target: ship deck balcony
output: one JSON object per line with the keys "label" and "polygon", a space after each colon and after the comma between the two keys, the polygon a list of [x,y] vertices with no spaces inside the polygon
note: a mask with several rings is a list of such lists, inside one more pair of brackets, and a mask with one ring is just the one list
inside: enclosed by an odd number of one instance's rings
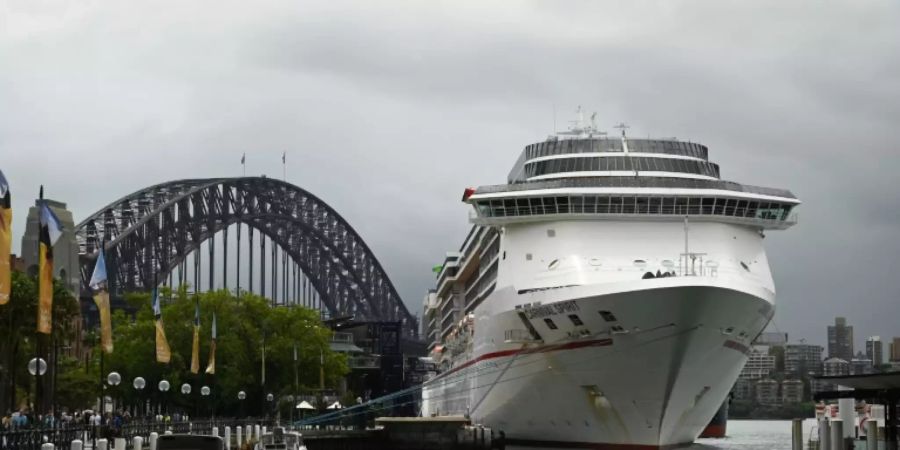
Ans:
{"label": "ship deck balcony", "polygon": [[528,197],[477,199],[471,201],[476,209],[470,212],[470,221],[480,225],[501,225],[506,223],[568,219],[649,220],[682,220],[686,217],[696,220],[716,221],[754,226],[767,229],[785,229],[797,223],[797,214],[791,211],[797,201],[766,201],[715,196],[663,195],[551,195]]}

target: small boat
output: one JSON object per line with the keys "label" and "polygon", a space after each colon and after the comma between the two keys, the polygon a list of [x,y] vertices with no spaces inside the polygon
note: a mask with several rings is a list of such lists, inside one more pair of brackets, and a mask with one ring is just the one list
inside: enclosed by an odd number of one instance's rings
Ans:
{"label": "small boat", "polygon": [[307,447],[303,444],[302,435],[296,432],[286,431],[284,427],[275,427],[271,433],[263,434],[260,440],[255,446],[255,450],[307,450]]}

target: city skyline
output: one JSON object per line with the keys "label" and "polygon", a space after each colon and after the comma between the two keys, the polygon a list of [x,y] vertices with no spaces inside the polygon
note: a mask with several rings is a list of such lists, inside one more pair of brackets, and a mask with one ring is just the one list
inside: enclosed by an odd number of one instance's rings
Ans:
{"label": "city skyline", "polygon": [[[66,5],[50,2],[6,10],[6,27],[0,27],[0,60],[13,61],[0,76],[0,156],[13,193],[14,253],[19,253],[25,215],[43,183],[50,198],[67,203],[76,222],[122,195],[171,179],[241,175],[241,155],[246,154],[248,175],[282,176],[282,152],[287,152],[287,180],[326,200],[358,230],[387,270],[411,312],[420,312],[422,294],[435,283],[431,271],[468,233],[467,208],[458,201],[465,187],[501,182],[523,146],[544,139],[554,128],[564,129],[578,104],[597,111],[605,130],[621,120],[630,123],[632,136],[675,136],[707,145],[727,180],[789,188],[802,200],[798,225],[787,231],[767,233],[766,244],[778,292],[773,330],[788,330],[793,338],[826,346],[825,324],[842,315],[859,330],[853,346],[863,348],[866,336],[900,336],[896,326],[898,281],[889,274],[900,251],[896,238],[900,200],[891,180],[900,166],[893,127],[900,118],[900,85],[896,85],[900,31],[894,25],[900,6],[757,3],[688,5],[619,3],[612,7],[588,4],[508,6],[463,4],[452,10],[438,5],[360,5],[354,10],[325,5],[262,4],[245,9],[235,5],[199,4],[170,8],[146,5]],[[866,33],[844,25],[861,23]]]}

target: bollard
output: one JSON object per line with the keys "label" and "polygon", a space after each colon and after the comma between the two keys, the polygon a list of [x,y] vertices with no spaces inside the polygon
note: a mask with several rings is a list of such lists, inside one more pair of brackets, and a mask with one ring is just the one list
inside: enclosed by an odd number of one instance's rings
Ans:
{"label": "bollard", "polygon": [[143,437],[139,436],[135,436],[132,440],[132,446],[133,450],[142,450],[143,446]]}
{"label": "bollard", "polygon": [[114,441],[114,450],[126,450],[126,442],[125,438],[115,438]]}
{"label": "bollard", "polygon": [[803,431],[802,427],[803,419],[798,419],[796,418],[792,420],[792,450],[803,450]]}
{"label": "bollard", "polygon": [[257,441],[260,441],[261,439],[261,435],[260,433],[261,429],[259,424],[256,424],[254,427],[254,435]]}
{"label": "bollard", "polygon": [[262,426],[261,431],[260,437],[267,434],[267,428],[266,426]]}
{"label": "bollard", "polygon": [[174,432],[170,429],[168,429],[163,433],[166,435],[172,435],[173,433]]}
{"label": "bollard", "polygon": [[823,418],[818,421],[819,441],[819,450],[831,450],[830,441],[830,423],[827,418]]}
{"label": "bollard", "polygon": [[102,438],[97,440],[96,444],[97,446],[96,450],[108,450],[108,443],[107,439]]}
{"label": "bollard", "polygon": [[236,448],[239,449],[242,447],[242,427],[237,425],[236,430]]}
{"label": "bollard", "polygon": [[246,425],[245,429],[246,439],[245,439],[247,443],[251,442],[253,438],[252,432],[252,428],[250,425]]}
{"label": "bollard", "polygon": [[71,442],[70,450],[83,450],[83,441],[76,439]]}
{"label": "bollard", "polygon": [[41,449],[42,450],[54,450],[54,444],[50,443],[44,443],[46,444],[42,444]]}
{"label": "bollard", "polygon": [[214,427],[216,426],[212,427],[212,432],[210,433],[214,436],[218,437],[219,435],[218,431],[218,427]]}
{"label": "bollard", "polygon": [[[224,431],[225,449],[227,450],[231,450],[231,427],[227,426],[224,427]],[[156,449],[151,449],[154,450]]]}
{"label": "bollard", "polygon": [[159,435],[157,432],[151,432],[149,436],[149,446],[150,450],[156,450],[157,448],[157,442]]}
{"label": "bollard", "polygon": [[866,422],[866,432],[867,450],[878,450],[878,431],[877,422],[875,419],[871,419]]}
{"label": "bollard", "polygon": [[843,419],[832,419],[830,426],[830,438],[831,450],[844,450],[844,440]]}

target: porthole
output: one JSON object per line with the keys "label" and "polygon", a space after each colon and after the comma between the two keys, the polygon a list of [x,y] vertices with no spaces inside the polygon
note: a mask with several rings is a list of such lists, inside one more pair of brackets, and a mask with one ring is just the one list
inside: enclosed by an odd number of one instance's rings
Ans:
{"label": "porthole", "polygon": [[530,261],[534,258],[533,257],[531,253],[527,253],[525,256],[526,261]]}
{"label": "porthole", "polygon": [[556,234],[554,229],[548,229],[547,231],[547,235],[550,239],[551,238],[555,237]]}
{"label": "porthole", "polygon": [[642,269],[646,267],[647,266],[647,262],[645,260],[639,259],[637,259],[633,261],[634,266],[640,269]]}
{"label": "porthole", "polygon": [[548,266],[548,270],[555,270],[559,265],[559,260],[557,259],[553,259]]}

